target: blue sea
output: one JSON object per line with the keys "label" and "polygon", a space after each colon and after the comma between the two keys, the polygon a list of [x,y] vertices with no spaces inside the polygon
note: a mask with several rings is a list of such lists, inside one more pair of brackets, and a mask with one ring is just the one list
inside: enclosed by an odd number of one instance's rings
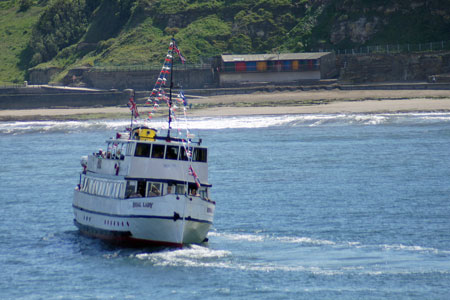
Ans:
{"label": "blue sea", "polygon": [[[209,147],[210,181],[213,185],[212,197],[217,203],[214,224],[207,244],[187,246],[181,249],[159,248],[122,248],[80,235],[73,224],[72,195],[81,170],[80,157],[104,147],[104,141],[129,124],[127,120],[67,121],[61,122],[0,122],[1,165],[0,170],[0,299],[386,299],[449,299],[450,292],[450,113],[405,113],[401,114],[347,114],[325,115],[248,116],[215,118],[194,118],[189,120],[190,129]],[[163,126],[163,120],[157,120],[155,126]]]}

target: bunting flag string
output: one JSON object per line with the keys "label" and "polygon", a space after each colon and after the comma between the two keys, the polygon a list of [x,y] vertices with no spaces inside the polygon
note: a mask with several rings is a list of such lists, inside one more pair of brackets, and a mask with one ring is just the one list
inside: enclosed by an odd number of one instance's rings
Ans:
{"label": "bunting flag string", "polygon": [[147,105],[153,105],[151,112],[150,111],[148,115],[148,119],[151,119],[154,113],[159,106],[160,101],[165,101],[169,107],[169,101],[171,100],[167,96],[165,90],[168,80],[167,76],[171,74],[170,73],[172,68],[173,58],[173,54],[176,54],[180,59],[183,64],[186,60],[177,46],[174,38],[169,45],[168,51],[159,75],[154,87],[147,101]]}

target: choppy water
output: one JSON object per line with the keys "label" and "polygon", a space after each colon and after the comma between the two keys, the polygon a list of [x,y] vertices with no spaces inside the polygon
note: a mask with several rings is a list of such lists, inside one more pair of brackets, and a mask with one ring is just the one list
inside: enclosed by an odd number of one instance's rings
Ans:
{"label": "choppy water", "polygon": [[190,125],[210,149],[210,181],[213,185],[213,197],[217,204],[214,226],[206,246],[195,245],[181,249],[134,249],[118,248],[79,235],[72,223],[72,192],[78,178],[80,156],[104,147],[104,140],[128,124],[128,120],[61,122],[0,122],[0,146],[2,157],[0,172],[0,299],[217,299],[447,299],[450,294],[450,114],[441,113],[413,114],[343,115],[307,115],[200,118],[189,120]]}

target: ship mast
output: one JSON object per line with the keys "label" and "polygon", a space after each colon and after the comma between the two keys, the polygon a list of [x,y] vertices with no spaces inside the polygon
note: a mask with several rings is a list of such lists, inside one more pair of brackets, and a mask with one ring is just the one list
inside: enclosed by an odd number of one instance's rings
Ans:
{"label": "ship mast", "polygon": [[169,95],[169,108],[168,125],[167,140],[170,140],[170,133],[172,117],[172,98],[173,78],[173,59],[175,43],[175,39],[173,37],[172,40],[170,50],[171,61],[170,68],[170,76]]}

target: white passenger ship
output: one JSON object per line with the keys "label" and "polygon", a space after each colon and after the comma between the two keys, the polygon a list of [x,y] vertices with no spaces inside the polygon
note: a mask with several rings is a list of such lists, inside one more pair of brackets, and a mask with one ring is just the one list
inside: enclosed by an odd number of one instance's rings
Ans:
{"label": "white passenger ship", "polygon": [[[192,142],[190,138],[175,138],[170,136],[170,123],[173,118],[171,114],[172,101],[171,94],[168,100],[169,110],[169,125],[167,134],[161,135],[156,130],[143,126],[135,126],[125,133],[118,133],[115,138],[107,140],[106,151],[101,151],[82,158],[83,170],[80,175],[80,181],[74,193],[73,208],[75,217],[74,222],[81,232],[88,235],[117,242],[131,244],[148,244],[181,247],[185,244],[201,243],[207,240],[207,234],[213,222],[215,203],[209,197],[211,186],[208,182],[208,157],[207,148],[201,145],[201,139]],[[163,66],[163,70],[167,70],[168,64],[173,64],[173,57]],[[174,47],[171,42],[168,57],[174,53]],[[162,88],[158,86],[157,90],[159,95]],[[135,105],[132,114],[137,112]]]}

